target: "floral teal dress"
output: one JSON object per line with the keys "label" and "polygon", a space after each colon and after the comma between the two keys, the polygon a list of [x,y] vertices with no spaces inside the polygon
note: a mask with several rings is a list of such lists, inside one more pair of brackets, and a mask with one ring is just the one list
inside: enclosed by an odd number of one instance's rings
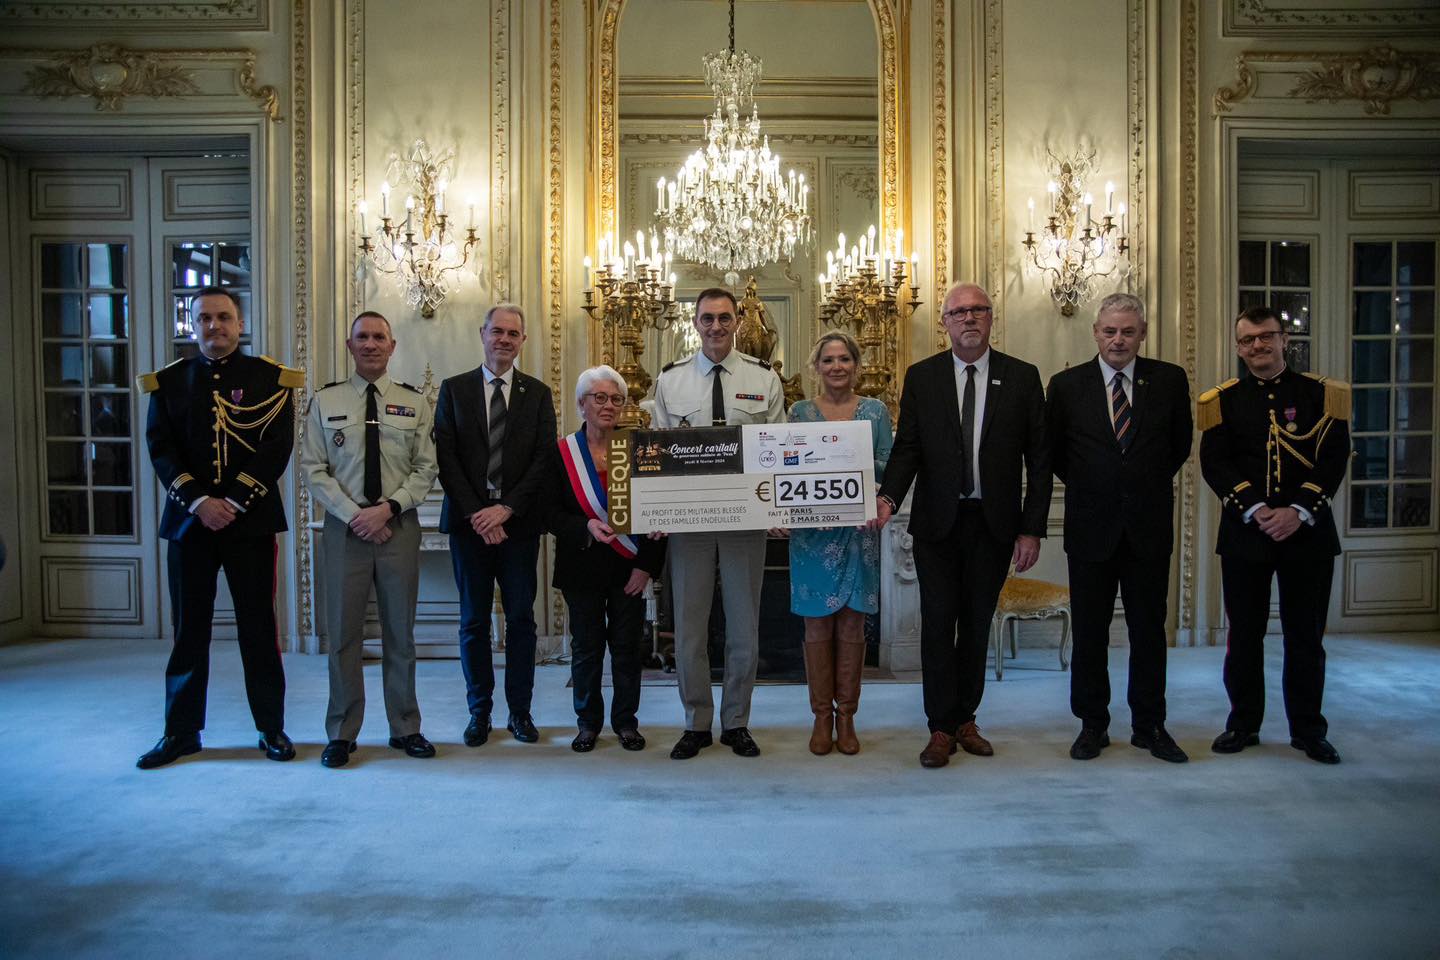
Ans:
{"label": "floral teal dress", "polygon": [[[805,617],[824,617],[847,607],[865,613],[877,613],[879,605],[879,533],[859,527],[794,529],[790,535],[790,564],[792,612]],[[862,397],[853,416],[854,420],[869,420],[872,425],[872,444],[877,483],[881,480],[892,446],[890,415],[886,405],[874,398]],[[821,422],[825,419],[815,402],[805,400],[793,405],[789,415],[790,422]]]}

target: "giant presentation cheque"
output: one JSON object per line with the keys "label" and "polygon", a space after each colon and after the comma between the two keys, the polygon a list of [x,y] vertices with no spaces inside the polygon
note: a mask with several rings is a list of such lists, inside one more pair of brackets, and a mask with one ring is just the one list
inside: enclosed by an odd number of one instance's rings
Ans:
{"label": "giant presentation cheque", "polygon": [[870,422],[866,421],[831,422],[616,431],[612,438],[608,464],[608,507],[612,528],[621,533],[686,532],[802,527],[855,526],[875,518],[875,485]]}

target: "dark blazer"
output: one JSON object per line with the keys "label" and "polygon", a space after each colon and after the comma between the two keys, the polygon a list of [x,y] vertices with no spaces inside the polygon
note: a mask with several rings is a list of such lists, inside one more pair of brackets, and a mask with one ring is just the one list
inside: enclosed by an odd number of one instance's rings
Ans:
{"label": "dark blazer", "polygon": [[[219,360],[209,360],[202,355],[173,363],[159,371],[139,377],[142,389],[152,393],[146,428],[146,439],[152,464],[167,495],[158,536],[175,540],[195,529],[205,529],[187,508],[201,494],[230,499],[244,509],[223,532],[232,537],[270,535],[288,529],[279,484],[293,451],[293,388],[304,376],[267,358],[235,352]],[[216,393],[231,403],[249,407],[272,401],[279,406],[236,415],[235,420],[261,421],[266,412],[274,415],[258,427],[233,426],[240,438],[216,434]]]}
{"label": "dark blazer", "polygon": [[[979,474],[983,515],[993,537],[1007,543],[1021,533],[1044,538],[1052,484],[1045,432],[1045,400],[1037,367],[992,349],[980,438]],[[901,505],[913,481],[917,484],[908,531],[919,540],[945,538],[954,524],[958,498],[957,483],[962,471],[960,413],[955,384],[953,354],[947,350],[911,365],[905,375],[896,437],[880,492]],[[1026,482],[1022,504],[1022,465]]]}
{"label": "dark blazer", "polygon": [[638,555],[632,560],[624,558],[610,546],[594,540],[587,527],[588,518],[575,495],[556,442],[545,457],[545,486],[540,508],[546,530],[555,536],[557,546],[552,584],[556,589],[567,590],[623,586],[634,569],[642,569],[654,579],[659,576],[664,564],[666,541],[637,535]]}
{"label": "dark blazer", "polygon": [[1135,360],[1131,421],[1132,441],[1123,454],[1109,415],[1110,396],[1096,358],[1052,376],[1047,392],[1047,428],[1053,473],[1065,484],[1065,552],[1079,559],[1097,561],[1113,556],[1124,533],[1137,556],[1164,560],[1173,548],[1174,477],[1190,455],[1194,435],[1188,381],[1181,366],[1140,356]]}
{"label": "dark blazer", "polygon": [[[444,380],[440,387],[434,423],[439,479],[444,492],[439,530],[448,533],[468,527],[467,517],[489,504],[486,481],[488,473],[488,399],[483,366]],[[501,503],[515,512],[504,526],[508,536],[540,536],[543,520],[534,508],[544,485],[545,453],[556,444],[556,420],[551,391],[543,382],[516,369],[507,412],[502,457]]]}

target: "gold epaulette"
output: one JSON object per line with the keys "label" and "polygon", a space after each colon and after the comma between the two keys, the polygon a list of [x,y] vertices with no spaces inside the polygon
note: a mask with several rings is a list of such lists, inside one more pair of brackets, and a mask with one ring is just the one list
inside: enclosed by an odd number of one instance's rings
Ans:
{"label": "gold epaulette", "polygon": [[1237,378],[1232,378],[1219,385],[1204,392],[1197,399],[1196,420],[1198,428],[1202,433],[1222,423],[1222,411],[1219,401],[1221,392],[1232,387],[1239,382]]}
{"label": "gold epaulette", "polygon": [[305,383],[305,376],[302,370],[285,366],[267,355],[261,355],[261,359],[279,367],[278,381],[279,385],[286,388],[296,388],[303,387]]}
{"label": "gold epaulette", "polygon": [[[158,371],[140,374],[136,378],[137,387],[145,394],[154,392],[159,389]],[[166,369],[171,366],[184,362],[184,357],[177,359],[166,365]]]}
{"label": "gold epaulette", "polygon": [[1348,383],[1306,371],[1304,375],[1322,384],[1324,388],[1324,414],[1334,419],[1346,421],[1350,420],[1352,395],[1351,387]]}

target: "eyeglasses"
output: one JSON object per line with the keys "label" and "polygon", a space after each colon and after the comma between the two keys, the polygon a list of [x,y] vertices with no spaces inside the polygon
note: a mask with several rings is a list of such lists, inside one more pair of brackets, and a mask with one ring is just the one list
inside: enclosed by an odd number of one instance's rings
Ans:
{"label": "eyeglasses", "polygon": [[695,321],[700,327],[708,328],[714,325],[718,325],[722,327],[727,327],[736,321],[736,317],[728,312],[716,315],[706,314],[699,315]]}
{"label": "eyeglasses", "polygon": [[1248,348],[1258,343],[1264,345],[1268,345],[1282,335],[1282,331],[1274,330],[1276,331],[1267,331],[1257,334],[1238,337],[1236,342],[1239,346]]}
{"label": "eyeglasses", "polygon": [[963,306],[944,311],[941,318],[947,322],[964,319],[967,315],[972,316],[977,320],[984,320],[991,316],[994,309],[990,306],[981,306],[967,307]]}
{"label": "eyeglasses", "polygon": [[596,392],[583,395],[594,402],[598,406],[603,406],[609,404],[616,406],[623,406],[627,398],[625,394],[613,394],[601,392]]}

